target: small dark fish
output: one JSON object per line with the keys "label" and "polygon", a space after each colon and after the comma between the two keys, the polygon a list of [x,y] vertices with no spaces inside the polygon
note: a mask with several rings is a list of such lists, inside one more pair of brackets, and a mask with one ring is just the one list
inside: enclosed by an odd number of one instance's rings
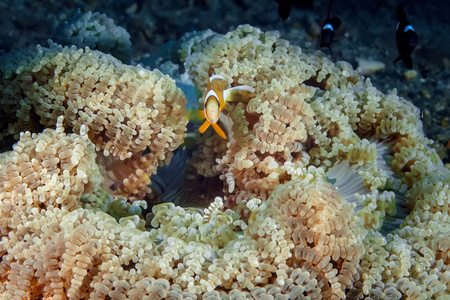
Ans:
{"label": "small dark fish", "polygon": [[411,55],[413,51],[417,44],[418,36],[414,29],[406,18],[406,14],[401,4],[397,8],[397,14],[398,22],[396,30],[396,42],[399,55],[394,61],[394,63],[398,62],[399,60],[403,60],[404,64],[408,69],[412,69],[413,65]]}
{"label": "small dark fish", "polygon": [[278,12],[280,16],[283,20],[287,20],[289,16],[292,6],[292,5],[296,5],[297,7],[304,8],[311,8],[314,0],[275,0],[278,4]]}
{"label": "small dark fish", "polygon": [[333,54],[330,46],[333,41],[334,37],[334,30],[338,29],[341,24],[341,20],[337,17],[330,18],[331,5],[332,1],[330,0],[329,4],[329,8],[327,17],[324,22],[321,33],[321,40],[320,47],[327,47],[329,50],[331,54]]}

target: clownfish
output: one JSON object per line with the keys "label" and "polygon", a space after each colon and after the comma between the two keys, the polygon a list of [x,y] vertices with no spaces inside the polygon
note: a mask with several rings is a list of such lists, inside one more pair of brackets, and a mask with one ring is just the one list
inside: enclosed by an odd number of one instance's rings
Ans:
{"label": "clownfish", "polygon": [[412,52],[417,44],[418,36],[414,29],[406,18],[406,14],[401,4],[397,8],[397,14],[398,22],[396,30],[396,42],[399,55],[394,61],[394,63],[402,59],[404,63],[408,69],[412,69],[413,63],[411,57]]}
{"label": "clownfish", "polygon": [[223,76],[219,75],[214,75],[208,78],[207,79],[207,86],[204,98],[204,109],[200,110],[192,109],[187,112],[188,119],[194,121],[207,119],[199,128],[200,133],[204,133],[210,125],[212,126],[218,135],[225,139],[227,139],[226,135],[222,129],[217,124],[221,113],[225,108],[226,102],[248,102],[253,97],[255,90],[254,88],[246,85],[242,85],[226,89],[227,82]]}
{"label": "clownfish", "polygon": [[321,40],[320,47],[327,47],[329,50],[331,54],[333,54],[330,46],[333,41],[334,37],[334,30],[338,29],[341,24],[340,18],[336,17],[330,18],[331,5],[332,1],[330,0],[329,4],[329,8],[327,17],[324,22],[323,25],[321,33]]}

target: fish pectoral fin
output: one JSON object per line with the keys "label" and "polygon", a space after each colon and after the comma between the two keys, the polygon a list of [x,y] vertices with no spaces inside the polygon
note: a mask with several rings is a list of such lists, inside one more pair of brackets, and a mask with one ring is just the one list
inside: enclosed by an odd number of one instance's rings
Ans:
{"label": "fish pectoral fin", "polygon": [[247,102],[255,96],[255,90],[253,87],[246,85],[241,85],[239,86],[233,87],[228,89],[224,91],[224,96],[225,102]]}
{"label": "fish pectoral fin", "polygon": [[335,30],[339,28],[341,24],[341,20],[337,17],[333,17],[331,20],[331,22],[333,26],[334,30]]}
{"label": "fish pectoral fin", "polygon": [[216,124],[218,123],[216,123],[212,124],[212,125],[217,134],[221,137],[225,139],[227,139],[227,138],[225,134],[221,128]]}
{"label": "fish pectoral fin", "polygon": [[209,121],[205,121],[199,128],[199,132],[202,133],[204,133],[206,130],[211,124]]}
{"label": "fish pectoral fin", "polygon": [[204,113],[204,110],[194,109],[190,109],[185,112],[185,118],[190,121],[191,121],[196,124],[200,124],[206,117]]}

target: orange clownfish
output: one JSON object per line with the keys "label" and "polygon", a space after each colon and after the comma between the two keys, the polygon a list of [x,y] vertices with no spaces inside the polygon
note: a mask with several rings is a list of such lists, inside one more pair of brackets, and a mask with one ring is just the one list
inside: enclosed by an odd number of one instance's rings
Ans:
{"label": "orange clownfish", "polygon": [[[227,138],[223,130],[217,124],[221,113],[224,109],[227,102],[248,102],[253,97],[255,90],[254,88],[246,85],[242,85],[226,89],[227,82],[223,76],[219,75],[214,75],[207,79],[207,87],[204,98],[204,107],[203,111],[197,111],[198,117],[202,120],[206,118],[206,121],[200,126],[199,130],[202,134],[211,125],[219,136],[225,139]],[[191,113],[191,119],[196,119],[192,117],[192,111]]]}

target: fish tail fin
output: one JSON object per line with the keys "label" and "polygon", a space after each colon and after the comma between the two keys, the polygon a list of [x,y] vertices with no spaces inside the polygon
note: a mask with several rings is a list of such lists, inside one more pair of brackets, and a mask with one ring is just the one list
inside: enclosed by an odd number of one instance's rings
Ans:
{"label": "fish tail fin", "polygon": [[397,7],[397,18],[400,22],[404,22],[407,21],[406,14],[402,5],[400,3]]}
{"label": "fish tail fin", "polygon": [[213,123],[212,125],[217,134],[224,139],[228,139],[227,138],[225,134],[221,128],[216,124],[218,123]]}
{"label": "fish tail fin", "polygon": [[331,8],[332,4],[332,0],[329,0],[328,15],[328,19],[330,16]]}
{"label": "fish tail fin", "polygon": [[205,121],[199,128],[199,132],[202,133],[204,133],[206,130],[211,124],[209,121]]}
{"label": "fish tail fin", "polygon": [[190,109],[185,112],[184,116],[188,121],[192,121],[193,123],[198,124],[202,122],[206,117],[204,113],[204,110],[194,109]]}

